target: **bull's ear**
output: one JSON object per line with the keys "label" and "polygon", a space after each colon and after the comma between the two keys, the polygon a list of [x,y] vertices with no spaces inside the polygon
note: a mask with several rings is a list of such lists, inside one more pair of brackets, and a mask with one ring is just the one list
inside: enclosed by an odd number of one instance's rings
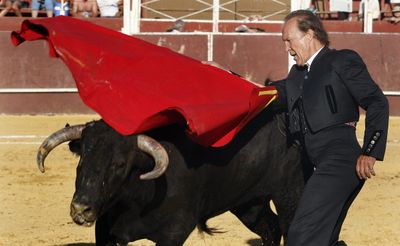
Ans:
{"label": "bull's ear", "polygon": [[77,140],[73,140],[68,143],[70,151],[75,154],[79,156],[81,155],[81,143],[80,139],[75,139]]}

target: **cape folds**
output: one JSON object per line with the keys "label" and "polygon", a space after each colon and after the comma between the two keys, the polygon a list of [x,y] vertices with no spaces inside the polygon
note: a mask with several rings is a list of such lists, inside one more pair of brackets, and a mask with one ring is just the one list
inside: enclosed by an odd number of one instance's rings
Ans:
{"label": "cape folds", "polygon": [[21,30],[11,34],[12,43],[17,46],[23,42],[41,39],[48,41],[51,56],[61,58],[71,72],[83,102],[97,113],[114,129],[124,135],[136,134],[165,125],[175,123],[185,124],[187,133],[194,141],[206,146],[218,147],[227,144],[242,127],[277,96],[275,87],[261,87],[225,71],[164,48],[124,34],[75,18],[59,16],[60,17],[26,20],[22,23]]}

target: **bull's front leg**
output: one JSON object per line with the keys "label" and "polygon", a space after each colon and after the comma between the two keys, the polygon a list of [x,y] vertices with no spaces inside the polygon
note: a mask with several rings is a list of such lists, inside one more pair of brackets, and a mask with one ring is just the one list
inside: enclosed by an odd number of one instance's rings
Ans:
{"label": "bull's front leg", "polygon": [[177,222],[173,220],[169,224],[168,228],[161,228],[160,232],[159,230],[158,232],[157,239],[153,241],[157,242],[156,243],[156,246],[182,246],[189,236],[192,231],[193,231],[195,227],[195,223],[186,223],[182,221]]}
{"label": "bull's front leg", "polygon": [[[96,222],[96,245],[116,246],[122,245],[142,239],[147,239],[156,243],[156,246],[182,246],[190,234],[194,229],[196,225],[195,216],[188,214],[183,209],[178,211],[161,212],[157,210],[154,210],[147,214],[139,218],[136,212],[131,210],[119,215],[112,214],[114,215],[108,214],[108,220],[104,216]],[[98,240],[101,244],[97,244]]]}
{"label": "bull's front leg", "polygon": [[272,211],[269,205],[269,199],[259,199],[250,201],[235,208],[230,210],[234,214],[235,214],[242,223],[253,232],[260,236],[262,240],[264,246],[279,246],[282,234],[280,228],[278,220],[278,216]]}
{"label": "bull's front leg", "polygon": [[[149,235],[149,239],[156,242],[156,246],[182,246],[189,236],[191,232],[195,229],[197,222],[196,216],[191,212],[192,208],[188,209],[181,208],[179,210],[169,211],[169,213],[164,211],[154,216],[150,221],[157,221],[157,229],[155,230]],[[145,224],[149,224],[148,222]]]}
{"label": "bull's front leg", "polygon": [[115,237],[115,236],[111,234],[111,227],[110,222],[107,217],[106,215],[105,215],[101,217],[96,221],[95,230],[96,246],[126,246],[128,242],[120,241]]}

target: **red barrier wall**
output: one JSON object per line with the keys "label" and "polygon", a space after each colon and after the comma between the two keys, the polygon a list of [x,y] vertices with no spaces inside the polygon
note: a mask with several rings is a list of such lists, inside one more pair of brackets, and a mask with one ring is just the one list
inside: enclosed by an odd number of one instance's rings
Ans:
{"label": "red barrier wall", "polygon": [[[208,55],[212,54],[213,60],[255,82],[262,83],[267,79],[276,80],[286,77],[288,69],[288,57],[286,53],[279,33],[267,33],[258,35],[244,34],[221,34],[213,36],[212,49],[208,50],[210,43],[207,34],[177,35],[162,35],[158,34],[138,35],[138,37],[153,43],[170,48],[180,53],[199,60],[207,60]],[[18,47],[12,47],[10,40],[10,31],[2,31],[0,35],[0,88],[74,88],[75,86],[72,76],[64,64],[58,59],[49,57],[47,43],[43,41],[39,41],[24,43]],[[400,33],[371,34],[353,33],[330,33],[331,41],[331,47],[339,49],[345,48],[354,49],[362,56],[368,67],[373,78],[386,91],[400,91],[399,71],[400,63],[400,50],[398,46],[400,39]],[[83,113],[92,112],[80,100],[77,93],[50,93],[30,94],[0,93],[0,112],[9,114],[62,113]],[[400,115],[400,97],[389,96],[391,115]]]}

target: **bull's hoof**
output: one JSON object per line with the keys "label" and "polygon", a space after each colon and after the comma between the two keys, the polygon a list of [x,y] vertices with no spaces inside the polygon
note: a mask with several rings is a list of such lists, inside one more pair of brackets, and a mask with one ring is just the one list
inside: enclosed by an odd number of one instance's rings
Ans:
{"label": "bull's hoof", "polygon": [[280,246],[280,242],[278,242],[271,240],[264,240],[263,238],[262,242],[262,246]]}

